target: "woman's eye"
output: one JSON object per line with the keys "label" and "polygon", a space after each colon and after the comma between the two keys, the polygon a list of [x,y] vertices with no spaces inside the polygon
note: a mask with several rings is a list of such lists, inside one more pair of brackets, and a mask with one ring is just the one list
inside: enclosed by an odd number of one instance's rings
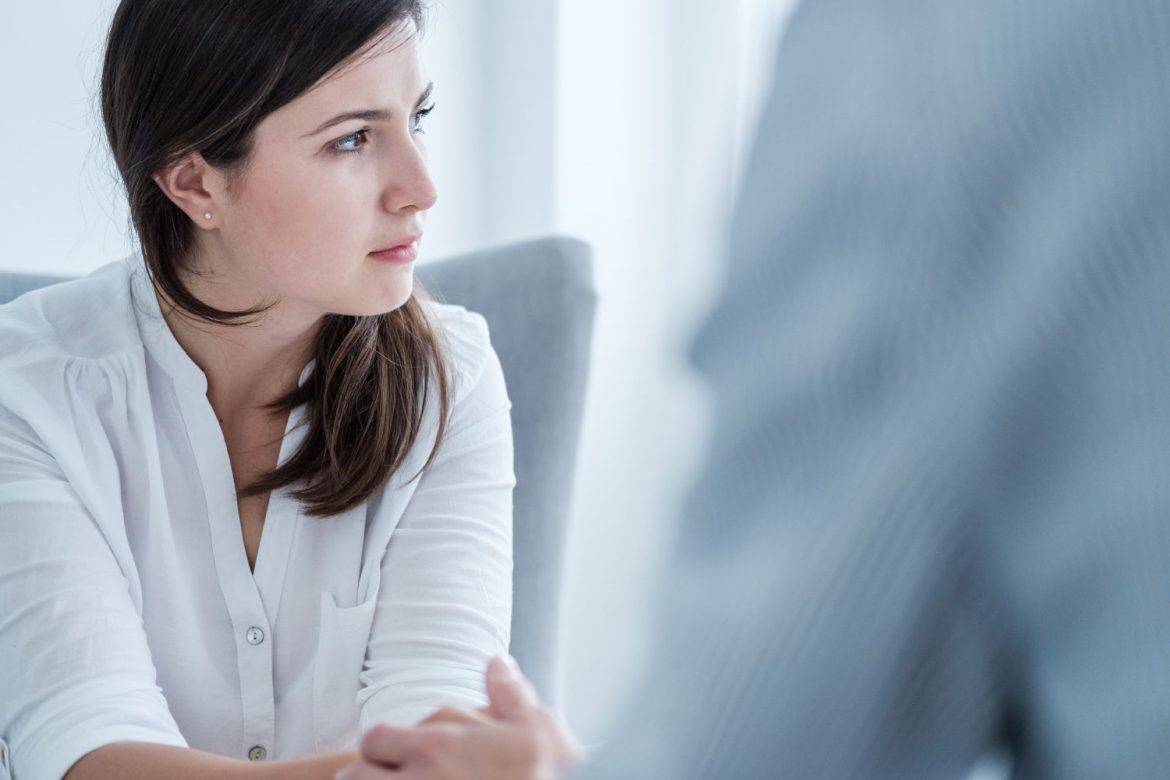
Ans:
{"label": "woman's eye", "polygon": [[423,121],[434,109],[436,105],[432,104],[431,105],[416,111],[414,115],[413,131],[419,133],[426,133],[422,126]]}
{"label": "woman's eye", "polygon": [[368,129],[362,129],[344,137],[334,142],[331,147],[333,151],[340,153],[353,153],[360,152],[363,147],[368,143]]}
{"label": "woman's eye", "polygon": [[[369,128],[363,128],[332,143],[330,147],[331,151],[341,154],[359,153],[369,142]],[[426,133],[422,126],[423,121],[434,109],[434,104],[415,111],[412,123],[412,131],[419,134]]]}

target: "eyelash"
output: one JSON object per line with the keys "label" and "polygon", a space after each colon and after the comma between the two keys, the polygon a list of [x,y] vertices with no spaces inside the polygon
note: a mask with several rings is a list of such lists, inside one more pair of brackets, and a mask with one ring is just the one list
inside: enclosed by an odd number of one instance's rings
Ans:
{"label": "eyelash", "polygon": [[[365,146],[364,142],[361,147],[354,149],[347,149],[341,148],[345,143],[358,138],[366,139],[370,131],[369,128],[364,128],[341,138],[331,144],[331,151],[337,154],[360,154]],[[415,131],[420,134],[425,134],[425,130],[421,127],[421,123],[434,109],[436,105],[433,104],[425,108],[420,109],[414,113]]]}

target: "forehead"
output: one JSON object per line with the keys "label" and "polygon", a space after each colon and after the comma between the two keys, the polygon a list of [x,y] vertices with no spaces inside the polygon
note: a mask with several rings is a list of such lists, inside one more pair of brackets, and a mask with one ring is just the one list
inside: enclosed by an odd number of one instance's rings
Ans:
{"label": "forehead", "polygon": [[412,20],[396,27],[350,57],[327,74],[302,97],[314,96],[327,98],[338,92],[367,85],[372,82],[394,87],[403,86],[413,89],[422,77],[422,66],[419,49],[418,32]]}
{"label": "forehead", "polygon": [[399,109],[413,107],[425,82],[424,68],[421,59],[417,31],[411,21],[386,35],[371,46],[356,53],[325,76],[307,91],[264,119],[274,121],[270,124],[291,125],[317,124],[336,114],[347,111],[384,108]]}

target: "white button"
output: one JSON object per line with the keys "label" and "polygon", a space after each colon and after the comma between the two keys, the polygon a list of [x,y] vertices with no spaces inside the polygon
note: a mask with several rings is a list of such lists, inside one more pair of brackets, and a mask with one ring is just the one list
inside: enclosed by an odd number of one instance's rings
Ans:
{"label": "white button", "polygon": [[262,746],[257,745],[252,747],[249,751],[248,754],[249,759],[253,761],[260,761],[265,759],[267,755],[266,749]]}
{"label": "white button", "polygon": [[246,638],[247,642],[252,645],[259,645],[264,641],[265,637],[264,631],[258,627],[253,626],[246,631]]}

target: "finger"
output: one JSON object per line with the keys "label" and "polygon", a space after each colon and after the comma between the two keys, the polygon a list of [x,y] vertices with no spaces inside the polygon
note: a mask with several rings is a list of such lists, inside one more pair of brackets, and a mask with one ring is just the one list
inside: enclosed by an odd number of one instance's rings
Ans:
{"label": "finger", "polygon": [[418,766],[402,769],[392,769],[373,765],[367,762],[350,765],[335,775],[333,780],[440,780],[440,775],[436,774],[434,770]]}
{"label": "finger", "polygon": [[520,672],[514,660],[509,656],[497,656],[490,661],[486,674],[486,687],[493,716],[506,720],[514,720],[522,717],[531,710],[539,706],[539,700],[531,684]]}
{"label": "finger", "polygon": [[[374,770],[368,777],[359,777],[354,780],[448,780],[449,776],[434,768],[415,765],[408,768],[392,770]],[[383,773],[378,775],[379,771]]]}
{"label": "finger", "polygon": [[402,728],[383,723],[376,725],[367,731],[361,740],[360,747],[363,756],[367,761],[392,767],[409,762],[418,752],[418,731],[413,728]]}
{"label": "finger", "polygon": [[454,723],[468,725],[482,725],[490,722],[488,708],[476,710],[469,710],[453,707],[445,707],[437,710],[418,723],[418,726],[432,725],[439,723]]}
{"label": "finger", "polygon": [[334,780],[402,780],[402,773],[386,767],[376,766],[367,762],[361,762],[348,765],[334,775]]}

